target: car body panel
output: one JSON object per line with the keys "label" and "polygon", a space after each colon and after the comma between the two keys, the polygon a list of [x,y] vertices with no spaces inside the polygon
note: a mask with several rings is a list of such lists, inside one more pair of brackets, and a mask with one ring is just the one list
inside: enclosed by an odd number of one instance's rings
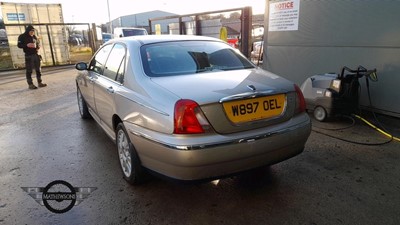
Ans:
{"label": "car body panel", "polygon": [[115,91],[118,91],[119,85],[113,81],[103,77],[98,79],[94,83],[94,92],[96,109],[96,113],[101,119],[101,123],[108,132],[106,133],[113,133],[113,123],[112,117],[116,111],[115,100],[114,101],[115,95]]}
{"label": "car body panel", "polygon": [[94,84],[93,80],[96,79],[93,77],[93,73],[90,71],[85,70],[83,71],[79,71],[79,74],[77,78],[77,83],[81,92],[84,97],[87,104],[90,109],[91,109],[95,108],[94,97],[93,92]]}
{"label": "car body panel", "polygon": [[[207,73],[203,73],[194,75],[178,76],[154,78],[152,80],[156,83],[169,90],[170,90],[178,96],[196,100],[200,104],[205,104],[217,101],[228,96],[236,95],[239,93],[255,92],[262,90],[263,91],[268,90],[272,93],[280,93],[294,90],[293,84],[284,79],[273,74],[265,72],[260,69],[248,69],[246,70],[228,71]],[[256,91],[249,89],[248,85],[253,85],[256,89]]]}
{"label": "car body panel", "polygon": [[[111,80],[103,75],[90,70],[78,71],[77,85],[89,107],[89,112],[111,138],[115,141],[115,129],[118,122],[122,121],[144,167],[173,178],[184,180],[195,180],[221,176],[281,161],[303,151],[305,143],[311,131],[310,120],[304,112],[296,114],[297,95],[293,83],[276,75],[258,68],[224,71],[218,71],[163,77],[150,77],[144,71],[142,60],[146,60],[140,52],[142,46],[162,42],[191,41],[223,42],[209,37],[163,35],[157,36],[148,35],[109,40],[103,47],[120,43],[126,47],[125,63],[119,67],[124,70],[123,81]],[[240,123],[235,123],[229,120],[222,106],[225,102],[239,101],[245,99],[254,99],[261,96],[272,96],[283,93],[285,103],[281,114],[275,117]],[[198,103],[202,113],[212,128],[201,134],[174,134],[174,105],[181,99],[190,99]]]}
{"label": "car body panel", "polygon": [[[305,115],[301,115],[281,125],[273,126],[267,129],[260,129],[253,131],[246,132],[245,136],[242,134],[222,135],[211,138],[208,136],[191,138],[172,138],[152,132],[145,135],[138,133],[142,130],[131,124],[126,124],[130,137],[134,142],[140,156],[143,166],[154,171],[179,180],[193,180],[214,178],[231,174],[279,162],[296,155],[302,152],[306,141],[310,133],[311,126],[309,118]],[[285,127],[290,124],[294,124],[293,126]]]}

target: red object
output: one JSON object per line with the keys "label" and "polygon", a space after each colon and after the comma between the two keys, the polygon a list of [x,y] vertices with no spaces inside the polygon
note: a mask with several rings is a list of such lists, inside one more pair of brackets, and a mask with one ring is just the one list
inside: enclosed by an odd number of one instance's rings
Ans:
{"label": "red object", "polygon": [[299,113],[304,112],[306,109],[306,105],[304,97],[302,92],[300,88],[295,84],[294,86],[296,91],[297,97],[297,102],[296,100],[297,105],[297,109],[296,112]]}
{"label": "red object", "polygon": [[177,101],[175,105],[174,122],[174,133],[177,134],[193,134],[204,133],[204,131],[198,120],[196,116],[196,112],[195,111],[197,107],[199,107],[197,103],[195,101],[186,99],[182,99],[178,101]]}
{"label": "red object", "polygon": [[230,45],[235,48],[238,48],[238,39],[236,38],[228,38],[228,40],[227,40],[229,45]]}

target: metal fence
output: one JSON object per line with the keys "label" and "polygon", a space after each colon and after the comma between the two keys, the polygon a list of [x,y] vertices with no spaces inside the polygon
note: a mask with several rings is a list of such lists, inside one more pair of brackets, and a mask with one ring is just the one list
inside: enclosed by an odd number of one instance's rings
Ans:
{"label": "metal fence", "polygon": [[252,30],[252,7],[245,7],[243,8],[238,8],[226,10],[208,12],[175,16],[162,17],[149,19],[149,24],[150,34],[177,34],[198,35],[214,37],[220,37],[221,28],[225,28],[227,32],[227,38],[229,43],[240,50],[245,56],[249,57],[250,55],[252,40],[251,30]]}
{"label": "metal fence", "polygon": [[[23,24],[19,24],[5,24],[5,28],[7,36],[5,40],[1,39],[0,52],[0,71],[5,70],[20,69],[25,67],[24,54],[22,50],[17,47],[18,36],[25,32],[26,25],[33,25],[37,31],[36,33],[41,43],[41,48],[39,52],[43,59],[42,66],[53,66],[74,64],[81,61],[89,61],[93,54],[102,43],[98,28],[94,24],[84,23],[51,23]],[[254,37],[254,24],[258,24],[263,23],[263,17],[260,22],[253,20],[252,7],[246,7],[217,11],[215,11],[184,15],[153,18],[149,19],[149,34],[163,34],[198,35],[215,37],[219,38],[221,33],[221,28],[225,28],[228,43],[237,48],[248,58],[252,57],[253,41],[262,40],[262,37]]]}
{"label": "metal fence", "polygon": [[24,68],[25,66],[25,59],[23,51],[17,47],[18,36],[25,32],[26,26],[30,25],[34,26],[36,33],[41,45],[39,53],[42,57],[42,66],[50,66],[74,64],[80,61],[89,61],[96,48],[95,33],[89,23],[52,23],[44,24],[5,24],[5,28],[7,36],[5,40],[1,42],[0,53],[0,70],[8,70]]}

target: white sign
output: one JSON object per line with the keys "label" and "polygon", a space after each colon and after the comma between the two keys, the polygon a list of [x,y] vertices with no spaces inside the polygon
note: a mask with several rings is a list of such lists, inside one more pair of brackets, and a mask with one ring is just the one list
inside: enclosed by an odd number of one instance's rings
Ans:
{"label": "white sign", "polygon": [[291,31],[298,30],[299,16],[300,0],[290,0],[292,1],[287,1],[271,3],[269,9],[269,31]]}

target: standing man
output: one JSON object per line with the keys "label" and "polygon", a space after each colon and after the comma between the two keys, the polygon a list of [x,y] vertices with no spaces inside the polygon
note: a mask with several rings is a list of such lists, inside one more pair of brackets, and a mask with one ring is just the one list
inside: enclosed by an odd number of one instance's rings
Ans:
{"label": "standing man", "polygon": [[32,25],[28,25],[25,32],[18,37],[18,47],[23,49],[25,55],[26,77],[28,85],[29,85],[29,89],[37,89],[37,87],[33,84],[32,77],[31,78],[33,68],[35,68],[38,85],[40,87],[46,87],[48,84],[42,83],[41,74],[41,62],[40,64],[41,59],[37,52],[40,48],[40,44],[35,34],[35,30]]}

